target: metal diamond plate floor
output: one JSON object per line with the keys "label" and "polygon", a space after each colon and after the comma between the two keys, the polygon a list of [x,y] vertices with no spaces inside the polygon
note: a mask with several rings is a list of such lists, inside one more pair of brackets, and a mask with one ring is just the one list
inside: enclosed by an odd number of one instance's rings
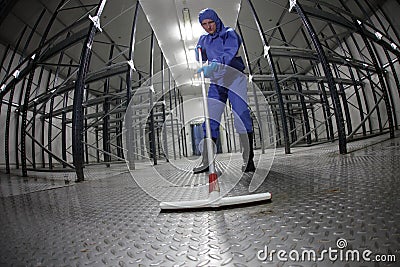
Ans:
{"label": "metal diamond plate floor", "polygon": [[[27,179],[0,174],[0,266],[7,266],[400,266],[400,138],[388,140],[387,135],[350,143],[348,155],[338,155],[336,143],[294,149],[292,155],[286,155],[278,148],[270,171],[267,178],[256,192],[272,192],[273,202],[227,209],[183,212],[160,212],[160,201],[150,196],[134,181],[129,172],[118,169],[114,172],[108,169],[106,178],[100,166],[88,170],[91,179],[82,183],[66,183],[62,180]],[[178,188],[149,181],[147,190],[154,189],[167,198],[180,193],[182,198],[201,197],[205,194],[193,186],[207,183],[199,177],[194,178],[179,170],[173,171],[166,165],[159,165],[157,170],[178,182]],[[138,169],[132,173],[143,179],[152,173],[147,166],[138,164]],[[369,262],[354,256],[355,251],[363,252],[370,251]],[[242,181],[229,194],[244,194],[246,190]],[[301,259],[295,255],[315,253],[315,258]],[[339,241],[345,242],[346,246],[339,248]],[[333,255],[327,255],[333,250],[338,251]]]}

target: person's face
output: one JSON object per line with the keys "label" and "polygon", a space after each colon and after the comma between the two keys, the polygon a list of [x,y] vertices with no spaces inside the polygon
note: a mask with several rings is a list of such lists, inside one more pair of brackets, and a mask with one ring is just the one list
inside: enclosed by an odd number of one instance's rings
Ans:
{"label": "person's face", "polygon": [[214,34],[216,31],[216,24],[213,20],[209,19],[204,19],[201,23],[202,26],[205,31],[210,34]]}

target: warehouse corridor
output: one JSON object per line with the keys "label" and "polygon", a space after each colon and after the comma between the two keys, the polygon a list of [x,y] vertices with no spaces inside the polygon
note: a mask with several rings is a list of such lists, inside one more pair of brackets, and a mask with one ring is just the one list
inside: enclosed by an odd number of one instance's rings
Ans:
{"label": "warehouse corridor", "polygon": [[319,252],[330,247],[335,248],[338,237],[346,239],[350,248],[361,250],[370,249],[374,254],[395,255],[398,262],[360,262],[328,261],[314,262],[312,266],[397,266],[400,255],[400,217],[399,204],[400,182],[398,178],[400,154],[400,139],[377,137],[350,143],[350,153],[346,155],[335,154],[335,144],[325,144],[307,148],[296,148],[296,153],[287,156],[279,148],[269,174],[261,189],[266,188],[273,193],[273,201],[252,206],[210,211],[182,212],[161,212],[158,201],[152,198],[136,185],[129,173],[117,171],[106,178],[90,179],[82,183],[62,185],[50,180],[35,181],[1,174],[1,197],[0,266],[223,266],[311,266],[309,262],[280,262],[275,258],[271,261],[258,259],[257,253],[266,246],[270,249],[296,250],[300,252],[305,249]]}

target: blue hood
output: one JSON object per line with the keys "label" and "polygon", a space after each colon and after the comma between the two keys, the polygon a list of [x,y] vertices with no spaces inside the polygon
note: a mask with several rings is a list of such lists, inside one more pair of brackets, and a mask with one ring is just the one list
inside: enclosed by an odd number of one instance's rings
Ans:
{"label": "blue hood", "polygon": [[213,9],[207,8],[199,12],[199,19],[200,25],[204,19],[208,19],[213,20],[216,24],[216,33],[219,33],[224,28],[224,24],[223,23],[220,19],[218,15]]}

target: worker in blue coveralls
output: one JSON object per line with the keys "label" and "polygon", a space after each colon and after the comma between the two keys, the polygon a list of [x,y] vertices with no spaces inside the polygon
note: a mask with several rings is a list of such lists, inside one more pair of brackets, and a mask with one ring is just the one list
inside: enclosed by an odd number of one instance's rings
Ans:
{"label": "worker in blue coveralls", "polygon": [[[215,143],[220,133],[219,128],[221,118],[227,99],[230,101],[234,116],[234,124],[236,129],[239,134],[240,140],[243,150],[243,161],[242,172],[255,172],[253,145],[253,131],[252,122],[249,109],[247,103],[247,78],[243,71],[245,67],[242,58],[237,55],[242,42],[240,36],[231,27],[225,27],[218,15],[214,10],[208,8],[203,10],[199,14],[199,21],[206,33],[199,38],[196,51],[196,58],[199,62],[198,48],[201,47],[202,61],[208,61],[208,65],[204,66],[197,71],[199,73],[203,70],[205,78],[210,78],[211,83],[208,90],[208,107],[212,138]],[[202,160],[201,164],[193,169],[193,173],[209,172],[207,151],[207,147],[203,141],[203,147]],[[203,122],[203,129],[205,133],[205,125]]]}

